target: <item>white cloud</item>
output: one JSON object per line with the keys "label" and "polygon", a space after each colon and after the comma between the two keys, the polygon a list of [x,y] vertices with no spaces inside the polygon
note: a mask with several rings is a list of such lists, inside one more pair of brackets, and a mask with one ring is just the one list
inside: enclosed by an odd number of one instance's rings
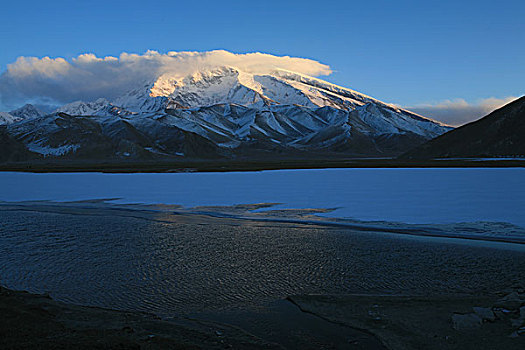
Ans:
{"label": "white cloud", "polygon": [[459,126],[478,119],[485,116],[491,112],[517,99],[519,97],[510,96],[503,98],[495,98],[493,97],[479,100],[473,103],[469,103],[463,99],[446,100],[435,104],[421,104],[405,108],[419,114],[442,122],[454,126]]}
{"label": "white cloud", "polygon": [[190,74],[200,69],[222,66],[233,66],[252,73],[266,73],[277,68],[285,69],[312,76],[330,75],[332,71],[329,66],[314,60],[287,56],[277,56],[261,53],[237,54],[222,50],[204,52],[169,52],[165,55],[152,50],[142,54],[123,53],[118,57],[109,56],[101,58],[89,53],[80,55],[70,60],[55,58],[19,57],[14,63],[7,65],[7,69],[0,75],[0,101],[7,106],[14,106],[29,101],[53,103],[65,103],[77,100],[93,100],[99,97],[114,98],[139,84],[143,84],[165,73],[174,73],[183,76]]}

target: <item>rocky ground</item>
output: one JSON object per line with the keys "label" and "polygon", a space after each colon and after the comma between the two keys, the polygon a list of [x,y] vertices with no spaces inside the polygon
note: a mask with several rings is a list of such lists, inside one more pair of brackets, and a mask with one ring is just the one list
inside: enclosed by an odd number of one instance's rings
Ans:
{"label": "rocky ground", "polygon": [[501,292],[498,296],[445,296],[441,297],[377,296],[354,295],[342,296],[293,296],[288,299],[299,306],[302,311],[314,314],[329,321],[367,331],[379,337],[387,348],[392,349],[525,349],[525,291],[519,287],[512,291]]}

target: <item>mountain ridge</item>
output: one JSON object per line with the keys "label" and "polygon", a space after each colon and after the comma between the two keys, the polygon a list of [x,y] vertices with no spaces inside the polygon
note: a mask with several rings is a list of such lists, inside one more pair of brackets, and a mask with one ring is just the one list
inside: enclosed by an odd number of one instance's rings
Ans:
{"label": "mountain ridge", "polygon": [[449,158],[455,157],[460,158],[507,157],[525,157],[525,96],[524,96],[492,112],[479,120],[469,123],[436,138],[402,155],[401,158],[410,159]]}

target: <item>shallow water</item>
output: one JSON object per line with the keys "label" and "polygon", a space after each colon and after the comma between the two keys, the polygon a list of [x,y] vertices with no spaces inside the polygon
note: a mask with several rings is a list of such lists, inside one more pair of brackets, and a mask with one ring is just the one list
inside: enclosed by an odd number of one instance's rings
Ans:
{"label": "shallow water", "polygon": [[164,316],[191,314],[207,311],[261,309],[274,301],[296,294],[345,294],[352,293],[407,294],[488,293],[525,283],[525,252],[495,249],[482,246],[399,238],[398,236],[350,230],[222,218],[198,219],[181,214],[134,213],[130,209],[124,217],[111,208],[56,213],[27,208],[22,210],[0,210],[0,284],[10,288],[49,293],[55,298],[73,303],[151,312]]}
{"label": "shallow water", "polygon": [[328,216],[371,221],[391,221],[409,223],[450,223],[483,221],[511,223],[525,228],[525,168],[482,168],[456,169],[446,168],[442,169],[335,169],[289,170],[254,172],[141,174],[69,173],[64,174],[0,173],[0,201],[45,200],[69,201],[99,198],[121,198],[120,203],[157,203],[178,204],[188,207],[204,205],[228,205],[250,203],[275,202],[282,203],[281,208],[339,208]]}

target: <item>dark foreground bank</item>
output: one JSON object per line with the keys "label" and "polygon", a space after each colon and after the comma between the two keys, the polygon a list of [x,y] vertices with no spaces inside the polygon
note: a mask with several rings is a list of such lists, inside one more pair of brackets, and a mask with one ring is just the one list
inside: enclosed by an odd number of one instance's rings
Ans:
{"label": "dark foreground bank", "polygon": [[418,160],[381,158],[361,159],[352,158],[350,159],[298,159],[294,160],[284,159],[260,161],[246,160],[196,160],[174,161],[124,161],[114,162],[100,161],[96,162],[90,161],[79,162],[75,161],[38,161],[14,163],[0,163],[0,171],[45,172],[96,172],[119,173],[152,172],[212,172],[245,171],[277,170],[284,169],[312,169],[335,168],[429,168],[482,167],[525,167],[525,159],[521,158],[467,159],[440,159]]}
{"label": "dark foreground bank", "polygon": [[525,348],[525,305],[525,293],[521,290],[495,296],[461,296],[419,297],[374,295],[304,296],[292,296],[287,299],[300,309],[301,317],[285,312],[274,314],[262,312],[257,316],[261,319],[275,317],[270,322],[279,323],[291,333],[289,339],[274,342],[262,339],[237,327],[222,323],[192,319],[177,319],[163,320],[151,314],[72,305],[55,301],[48,296],[14,291],[0,287],[0,348],[5,349],[283,349],[516,349]]}
{"label": "dark foreground bank", "polygon": [[258,322],[278,324],[288,333],[288,337],[266,334],[271,340],[260,338],[234,325],[201,319],[171,317],[167,319],[162,319],[152,314],[73,305],[55,301],[48,296],[15,291],[0,287],[0,349],[287,349],[386,349],[378,337],[369,332],[331,322],[319,317],[303,312],[292,303],[287,301],[280,302],[276,310],[249,315],[258,318]]}
{"label": "dark foreground bank", "polygon": [[278,349],[279,345],[266,342],[237,329],[210,323],[186,322],[185,326],[181,323],[164,321],[150,314],[133,312],[126,312],[90,307],[76,306],[55,301],[47,296],[14,291],[0,287],[0,348],[5,349],[222,349],[227,348],[250,349]]}

